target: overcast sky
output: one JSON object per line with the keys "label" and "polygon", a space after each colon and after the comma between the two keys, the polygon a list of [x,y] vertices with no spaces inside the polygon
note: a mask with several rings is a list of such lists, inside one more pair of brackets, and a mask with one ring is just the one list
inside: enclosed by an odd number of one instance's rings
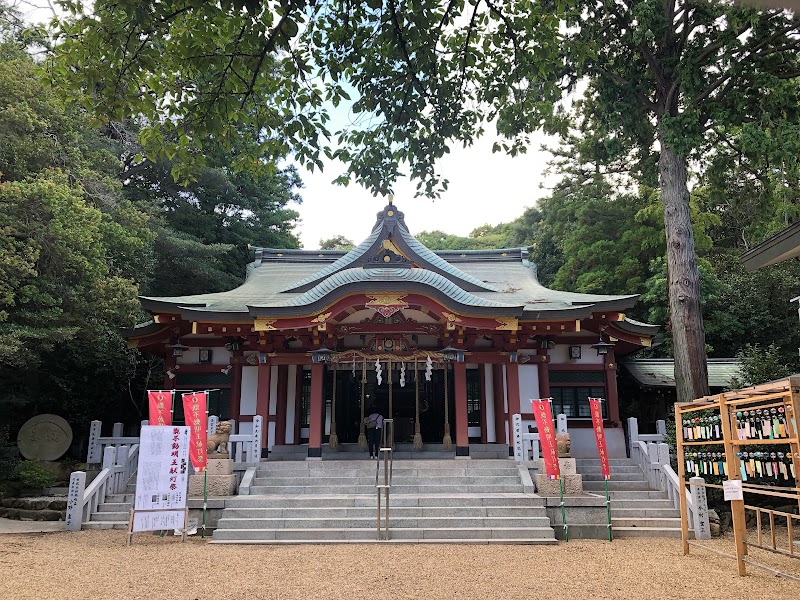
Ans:
{"label": "overcast sky", "polygon": [[[493,225],[515,219],[538,199],[547,195],[548,190],[540,188],[540,182],[552,187],[555,181],[552,175],[547,181],[543,175],[551,154],[537,150],[547,138],[538,135],[526,154],[514,158],[490,152],[494,137],[486,137],[468,148],[454,148],[441,163],[441,172],[449,181],[449,189],[438,199],[414,198],[415,185],[406,180],[396,184],[394,202],[405,215],[406,223],[413,234],[426,230],[438,229],[455,235],[466,235],[475,228],[486,223]],[[298,207],[302,220],[297,232],[305,249],[319,248],[319,241],[340,234],[358,243],[367,237],[375,221],[375,216],[386,204],[385,197],[375,197],[355,183],[343,188],[330,182],[344,170],[340,163],[327,163],[324,173],[299,170],[306,187],[300,191],[304,202]]]}

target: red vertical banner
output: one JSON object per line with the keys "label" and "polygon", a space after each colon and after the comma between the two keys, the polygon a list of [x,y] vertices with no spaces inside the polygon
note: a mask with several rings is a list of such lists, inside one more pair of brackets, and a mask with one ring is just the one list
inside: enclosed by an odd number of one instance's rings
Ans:
{"label": "red vertical banner", "polygon": [[548,399],[542,400],[531,400],[534,417],[536,421],[540,444],[542,452],[541,452],[548,478],[557,480],[560,476],[560,468],[558,460],[558,455],[555,437],[555,429],[553,423],[551,407]]}
{"label": "red vertical banner", "polygon": [[602,474],[606,480],[610,479],[610,471],[603,425],[602,410],[601,403],[603,399],[595,398],[589,398],[590,409],[597,446],[599,455]]}
{"label": "red vertical banner", "polygon": [[151,426],[168,426],[172,425],[172,412],[174,395],[174,391],[168,390],[148,390],[149,410],[149,421]]}
{"label": "red vertical banner", "polygon": [[207,442],[207,418],[206,414],[207,398],[207,392],[194,392],[182,395],[184,411],[185,422],[190,428],[190,442],[189,457],[196,472],[201,472],[205,469],[207,462],[206,446]]}

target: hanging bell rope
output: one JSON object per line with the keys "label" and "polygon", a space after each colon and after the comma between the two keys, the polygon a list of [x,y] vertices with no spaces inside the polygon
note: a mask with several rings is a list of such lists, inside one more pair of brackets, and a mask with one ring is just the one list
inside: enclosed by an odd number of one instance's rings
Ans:
{"label": "hanging bell rope", "polygon": [[329,441],[329,448],[334,449],[338,448],[338,436],[336,430],[336,403],[337,381],[337,373],[338,369],[334,365],[333,374],[333,387],[332,394],[331,417],[331,421]]}
{"label": "hanging bell rope", "polygon": [[448,364],[445,362],[444,367],[444,433],[442,445],[444,451],[452,451],[453,447],[450,433],[449,414],[449,396],[448,373]]}
{"label": "hanging bell rope", "polygon": [[358,443],[359,447],[363,450],[367,450],[367,441],[365,431],[365,389],[367,381],[366,370],[366,358],[363,358],[361,383],[360,406],[360,419]]}
{"label": "hanging bell rope", "polygon": [[420,425],[419,394],[418,362],[415,359],[414,364],[415,394],[415,431],[413,439],[413,448],[417,450],[421,450],[423,445],[422,440]]}

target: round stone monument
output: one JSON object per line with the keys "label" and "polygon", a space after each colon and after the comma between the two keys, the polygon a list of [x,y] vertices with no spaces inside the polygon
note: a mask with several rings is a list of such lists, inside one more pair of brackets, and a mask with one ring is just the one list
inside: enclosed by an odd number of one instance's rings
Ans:
{"label": "round stone monument", "polygon": [[50,414],[36,416],[30,419],[23,425],[18,434],[17,443],[20,452],[26,459],[35,460],[53,461],[63,456],[70,446],[73,438],[73,434],[70,426],[65,419],[59,416]]}

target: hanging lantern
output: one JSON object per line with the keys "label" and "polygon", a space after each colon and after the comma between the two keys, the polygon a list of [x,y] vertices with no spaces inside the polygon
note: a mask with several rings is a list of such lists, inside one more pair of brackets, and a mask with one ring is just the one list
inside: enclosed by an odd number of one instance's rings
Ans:
{"label": "hanging lantern", "polygon": [[183,353],[189,350],[190,348],[182,344],[178,337],[176,343],[166,346],[172,350],[172,356],[178,358],[182,357]]}
{"label": "hanging lantern", "polygon": [[602,335],[601,333],[599,342],[596,343],[591,346],[592,348],[596,349],[598,356],[607,355],[609,350],[613,348],[613,344],[608,343],[603,341]]}
{"label": "hanging lantern", "polygon": [[318,349],[312,352],[312,363],[330,363],[332,359],[334,352],[326,347],[324,345]]}
{"label": "hanging lantern", "polygon": [[448,346],[441,350],[440,353],[444,359],[453,362],[464,362],[464,351],[460,349]]}

